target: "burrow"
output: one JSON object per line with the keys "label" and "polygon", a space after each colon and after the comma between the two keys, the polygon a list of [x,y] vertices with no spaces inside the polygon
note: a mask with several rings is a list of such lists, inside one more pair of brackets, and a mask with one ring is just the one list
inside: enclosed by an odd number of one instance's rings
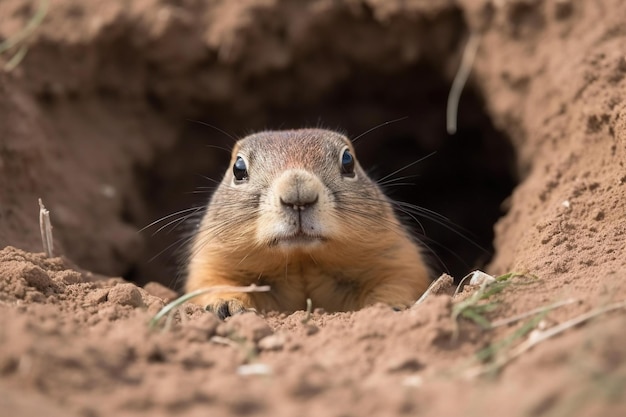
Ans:
{"label": "burrow", "polygon": [[[210,196],[209,190],[221,177],[227,167],[232,139],[262,129],[283,129],[318,126],[340,130],[352,138],[383,124],[360,138],[356,147],[358,159],[376,180],[390,176],[396,180],[384,188],[390,197],[424,208],[423,215],[411,216],[399,213],[418,239],[422,241],[436,273],[446,271],[459,278],[474,267],[484,267],[493,255],[493,225],[504,213],[503,203],[516,185],[516,166],[514,150],[506,134],[493,127],[479,88],[470,81],[463,91],[458,112],[458,132],[452,136],[446,132],[446,105],[448,94],[468,36],[461,11],[451,8],[429,18],[397,16],[392,22],[381,23],[367,13],[349,13],[338,9],[309,23],[311,31],[320,35],[298,42],[292,39],[286,23],[280,24],[260,12],[253,24],[239,34],[239,59],[233,59],[229,67],[230,96],[218,99],[189,87],[195,78],[200,81],[202,68],[190,72],[177,90],[171,82],[169,90],[159,92],[158,87],[148,88],[144,97],[153,110],[172,122],[177,133],[176,145],[159,155],[152,164],[136,171],[137,192],[144,204],[141,210],[128,210],[125,220],[140,228],[159,218],[181,210],[206,204]],[[145,246],[142,257],[128,265],[126,277],[141,283],[161,276],[171,285],[181,284],[175,278],[177,254],[191,227],[174,223],[155,234],[150,233],[166,222],[142,233]],[[263,55],[288,55],[284,63],[259,68],[248,61]]]}

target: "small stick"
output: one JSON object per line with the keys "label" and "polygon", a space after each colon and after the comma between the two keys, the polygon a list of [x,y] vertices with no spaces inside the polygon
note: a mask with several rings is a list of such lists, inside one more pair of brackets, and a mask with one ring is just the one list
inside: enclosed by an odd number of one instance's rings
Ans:
{"label": "small stick", "polygon": [[40,208],[39,215],[40,228],[42,240],[43,248],[46,255],[49,258],[53,257],[53,245],[52,226],[50,220],[50,215],[49,211],[44,206],[41,198],[38,199]]}
{"label": "small stick", "polygon": [[149,325],[152,328],[166,315],[170,313],[170,311],[191,299],[203,294],[219,292],[237,292],[241,293],[262,292],[270,291],[270,286],[258,286],[254,284],[247,286],[228,286],[224,285],[200,289],[184,295],[171,302],[165,306],[150,320]]}
{"label": "small stick", "polygon": [[491,323],[491,328],[503,326],[520,320],[531,316],[552,310],[566,305],[574,303],[580,301],[572,298],[562,301],[546,306],[537,308],[521,314],[504,319],[498,320]]}
{"label": "small stick", "polygon": [[478,34],[474,33],[470,35],[464,50],[461,63],[453,81],[448,97],[446,116],[446,126],[448,134],[455,134],[457,130],[457,120],[458,106],[461,94],[470,73],[480,42],[480,37]]}

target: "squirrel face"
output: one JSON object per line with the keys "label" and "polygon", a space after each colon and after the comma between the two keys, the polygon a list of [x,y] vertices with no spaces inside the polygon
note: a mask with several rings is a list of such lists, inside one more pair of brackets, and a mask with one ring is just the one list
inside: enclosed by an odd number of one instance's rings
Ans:
{"label": "squirrel face", "polygon": [[385,224],[375,219],[387,218],[390,208],[387,201],[377,186],[360,167],[350,140],[339,133],[318,129],[262,132],[246,137],[237,143],[232,153],[231,164],[209,207],[216,220],[220,219],[229,231],[227,241],[231,245],[233,236],[239,241],[247,239],[247,247],[279,249],[285,251],[307,251],[329,242],[363,240],[363,233],[371,233]]}

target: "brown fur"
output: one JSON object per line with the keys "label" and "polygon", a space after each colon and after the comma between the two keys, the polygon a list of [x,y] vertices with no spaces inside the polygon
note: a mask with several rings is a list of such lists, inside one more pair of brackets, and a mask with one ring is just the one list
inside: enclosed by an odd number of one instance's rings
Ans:
{"label": "brown fur", "polygon": [[[248,309],[291,312],[305,308],[307,298],[311,299],[314,307],[320,307],[330,312],[355,310],[379,302],[386,303],[394,307],[407,307],[425,291],[430,281],[429,274],[418,247],[397,219],[387,198],[356,162],[354,179],[341,174],[341,157],[344,149],[355,155],[350,141],[338,133],[318,129],[264,132],[249,136],[239,141],[234,148],[230,167],[211,200],[194,238],[188,264],[186,292],[217,285],[266,284],[272,286],[269,293],[206,294],[193,300],[224,316]],[[246,159],[249,177],[247,181],[235,183],[232,167],[238,155]]]}

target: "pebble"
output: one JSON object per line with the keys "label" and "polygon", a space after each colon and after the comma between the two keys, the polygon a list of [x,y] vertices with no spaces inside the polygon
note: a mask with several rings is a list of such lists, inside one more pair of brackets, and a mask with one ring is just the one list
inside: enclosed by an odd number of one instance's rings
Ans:
{"label": "pebble", "polygon": [[286,342],[286,338],[284,334],[280,333],[276,333],[265,337],[258,341],[258,348],[261,350],[271,351],[274,350],[282,350]]}

